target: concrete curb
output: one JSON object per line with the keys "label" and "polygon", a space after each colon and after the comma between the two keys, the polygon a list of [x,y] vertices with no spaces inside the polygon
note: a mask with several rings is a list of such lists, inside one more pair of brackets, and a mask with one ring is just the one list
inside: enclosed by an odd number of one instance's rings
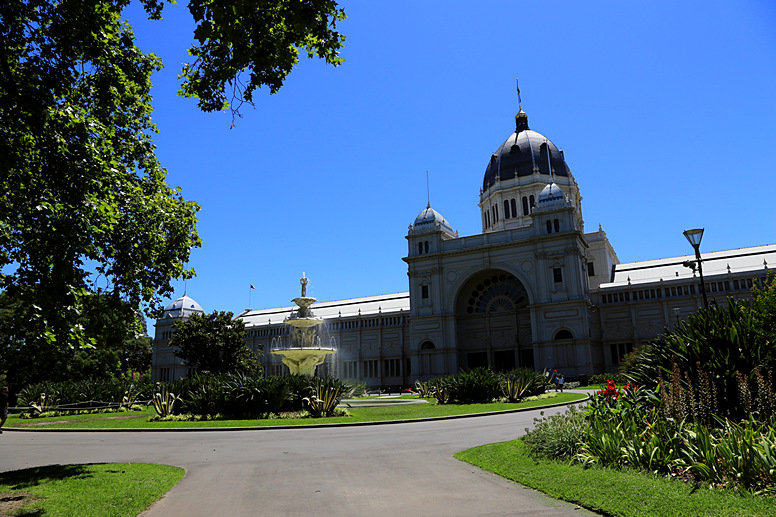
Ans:
{"label": "concrete curb", "polygon": [[583,403],[590,399],[589,393],[587,398],[566,402],[531,407],[481,413],[401,420],[393,420],[370,422],[342,422],[338,423],[272,426],[236,427],[177,428],[164,428],[142,429],[138,428],[118,429],[64,428],[24,428],[4,427],[3,431],[43,433],[54,433],[61,432],[68,433],[81,432],[114,433],[136,432],[140,433],[173,432],[203,432],[226,431],[262,431],[300,429],[387,425],[471,418],[531,411]]}

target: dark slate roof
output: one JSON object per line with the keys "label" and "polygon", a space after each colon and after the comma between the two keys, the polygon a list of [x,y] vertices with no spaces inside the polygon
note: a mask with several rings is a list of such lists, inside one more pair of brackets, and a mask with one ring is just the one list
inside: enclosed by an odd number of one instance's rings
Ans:
{"label": "dark slate roof", "polygon": [[551,161],[554,175],[568,177],[570,172],[562,153],[549,139],[539,133],[527,128],[527,119],[525,119],[523,130],[518,123],[518,131],[512,134],[497,150],[492,156],[486,169],[483,182],[483,191],[494,184],[498,175],[502,181],[517,177],[529,176],[535,173],[550,175],[547,160],[547,153],[545,145],[549,145]]}

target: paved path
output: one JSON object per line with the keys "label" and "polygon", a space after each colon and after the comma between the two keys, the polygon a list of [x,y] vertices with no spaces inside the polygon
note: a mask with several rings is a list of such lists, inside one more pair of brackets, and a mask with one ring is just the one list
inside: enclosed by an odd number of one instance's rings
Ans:
{"label": "paved path", "polygon": [[185,467],[186,477],[142,516],[154,517],[185,516],[485,516],[497,515],[564,516],[591,515],[586,512],[453,459],[453,453],[478,445],[513,439],[522,434],[539,411],[449,420],[372,426],[208,432],[127,432],[111,433],[83,432],[53,433],[6,431],[0,438],[0,471],[43,465],[100,462],[154,462]]}

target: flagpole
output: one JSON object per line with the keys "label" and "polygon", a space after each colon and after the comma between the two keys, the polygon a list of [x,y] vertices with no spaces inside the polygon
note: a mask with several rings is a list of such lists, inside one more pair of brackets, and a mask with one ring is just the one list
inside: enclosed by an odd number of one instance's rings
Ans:
{"label": "flagpole", "polygon": [[252,286],[249,286],[249,299],[248,310],[251,310],[252,292]]}

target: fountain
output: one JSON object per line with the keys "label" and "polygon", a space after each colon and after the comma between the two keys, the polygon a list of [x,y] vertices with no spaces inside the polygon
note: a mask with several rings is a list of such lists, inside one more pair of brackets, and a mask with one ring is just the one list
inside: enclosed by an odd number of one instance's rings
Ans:
{"label": "fountain", "polygon": [[316,298],[306,296],[306,289],[308,281],[303,272],[303,277],[299,280],[302,286],[301,296],[292,300],[297,305],[298,309],[285,319],[284,323],[291,326],[290,346],[284,348],[282,340],[278,340],[274,345],[270,353],[282,356],[282,361],[289,369],[292,374],[299,374],[314,377],[316,367],[324,362],[326,355],[336,353],[335,347],[322,347],[321,337],[317,333],[316,327],[323,323],[323,319],[315,316],[310,309],[311,305],[316,302]]}

